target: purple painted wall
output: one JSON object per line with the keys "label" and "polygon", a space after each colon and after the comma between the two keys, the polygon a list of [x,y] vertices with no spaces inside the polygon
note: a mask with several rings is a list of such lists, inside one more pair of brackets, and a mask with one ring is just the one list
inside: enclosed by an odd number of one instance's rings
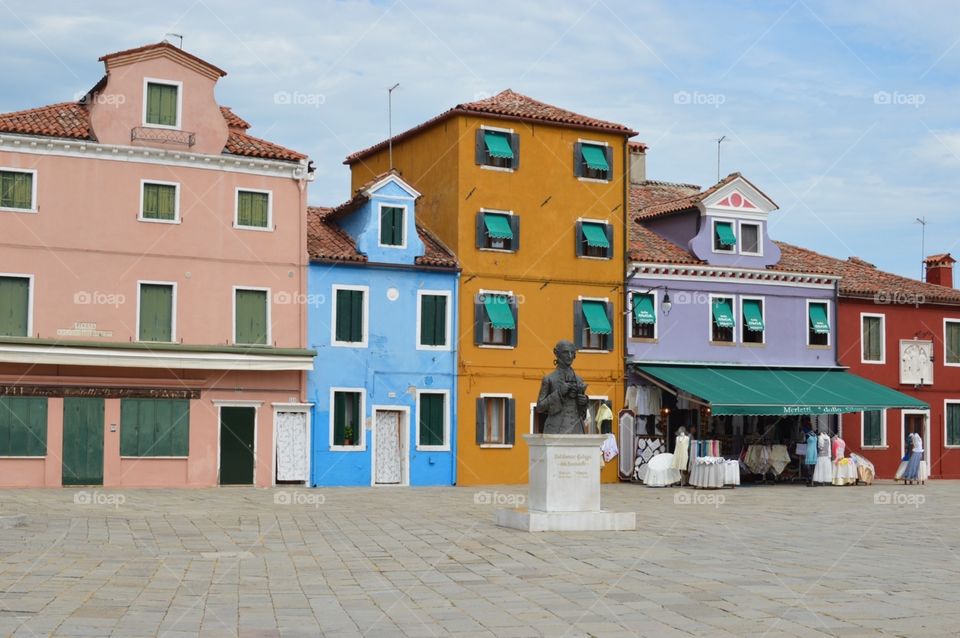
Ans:
{"label": "purple painted wall", "polygon": [[[628,358],[633,361],[715,362],[783,366],[831,366],[836,364],[835,335],[835,300],[833,287],[803,287],[796,284],[779,285],[738,282],[720,282],[707,277],[694,281],[683,281],[649,277],[637,277],[629,282],[629,290],[643,292],[657,285],[667,285],[672,304],[669,315],[664,316],[660,306],[664,290],[656,290],[657,338],[655,344],[630,338],[632,316],[625,316]],[[711,312],[710,293],[735,297],[734,310],[736,322],[734,345],[714,345],[710,343]],[[741,326],[740,295],[764,298],[765,345],[741,344]],[[828,313],[831,331],[829,347],[812,347],[807,345],[808,321],[807,299],[829,302]]]}
{"label": "purple painted wall", "polygon": [[[704,217],[698,233],[689,243],[689,249],[694,255],[712,265],[721,266],[734,266],[746,268],[761,268],[778,263],[780,259],[780,248],[768,237],[766,221],[760,221],[752,219],[738,219],[736,215],[724,216],[708,215]],[[713,251],[713,227],[712,218],[722,221],[733,221],[735,233],[738,241],[737,250],[739,250],[740,232],[739,221],[761,224],[760,235],[763,246],[762,256],[744,255],[737,253],[719,253]]]}
{"label": "purple painted wall", "polygon": [[643,223],[646,227],[684,249],[688,249],[690,240],[698,234],[698,224],[700,220],[700,215],[698,211],[690,211],[683,213],[670,215],[650,220]]}

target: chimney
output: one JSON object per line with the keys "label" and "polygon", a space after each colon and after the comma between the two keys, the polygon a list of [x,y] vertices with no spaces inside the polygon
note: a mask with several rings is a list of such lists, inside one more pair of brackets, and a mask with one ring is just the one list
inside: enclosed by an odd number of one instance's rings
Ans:
{"label": "chimney", "polygon": [[641,142],[628,142],[629,154],[629,176],[631,185],[639,185],[646,182],[646,155],[647,145]]}
{"label": "chimney", "polygon": [[927,283],[953,288],[953,264],[957,261],[948,253],[929,256],[924,260]]}

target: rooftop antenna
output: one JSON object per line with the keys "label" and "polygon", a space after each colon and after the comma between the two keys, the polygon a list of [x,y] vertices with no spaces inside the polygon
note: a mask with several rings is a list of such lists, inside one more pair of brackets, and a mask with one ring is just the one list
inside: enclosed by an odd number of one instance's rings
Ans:
{"label": "rooftop antenna", "polygon": [[721,181],[720,180],[720,152],[721,144],[726,138],[727,137],[724,135],[717,139],[717,146],[718,144],[717,153],[717,182]]}
{"label": "rooftop antenna", "polygon": [[925,249],[925,228],[928,223],[925,217],[920,217],[915,219],[915,223],[919,223],[922,227],[921,238],[921,281],[925,281],[926,252]]}
{"label": "rooftop antenna", "polygon": [[393,170],[392,145],[392,92],[399,87],[399,83],[396,83],[388,89],[388,130],[389,162],[389,169]]}
{"label": "rooftop antenna", "polygon": [[174,37],[179,39],[179,48],[182,49],[183,47],[183,37],[185,37],[181,34],[175,33],[165,33],[164,35],[165,37],[170,36]]}

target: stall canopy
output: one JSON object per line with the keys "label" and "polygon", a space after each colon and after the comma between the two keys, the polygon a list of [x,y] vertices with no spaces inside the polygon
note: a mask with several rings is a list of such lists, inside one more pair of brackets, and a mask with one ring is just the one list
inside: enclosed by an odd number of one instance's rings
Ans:
{"label": "stall canopy", "polygon": [[641,364],[635,368],[647,376],[698,397],[709,404],[713,415],[783,415],[828,414],[867,411],[891,408],[928,409],[928,405],[914,398],[840,369],[809,369]]}

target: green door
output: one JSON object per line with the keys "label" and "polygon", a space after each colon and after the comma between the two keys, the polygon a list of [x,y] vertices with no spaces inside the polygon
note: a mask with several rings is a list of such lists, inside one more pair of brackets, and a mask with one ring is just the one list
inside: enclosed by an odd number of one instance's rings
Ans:
{"label": "green door", "polygon": [[256,409],[252,407],[220,407],[220,485],[252,485],[254,478],[254,429]]}
{"label": "green door", "polygon": [[104,412],[104,400],[100,398],[64,398],[64,405],[62,467],[62,485],[103,485]]}

